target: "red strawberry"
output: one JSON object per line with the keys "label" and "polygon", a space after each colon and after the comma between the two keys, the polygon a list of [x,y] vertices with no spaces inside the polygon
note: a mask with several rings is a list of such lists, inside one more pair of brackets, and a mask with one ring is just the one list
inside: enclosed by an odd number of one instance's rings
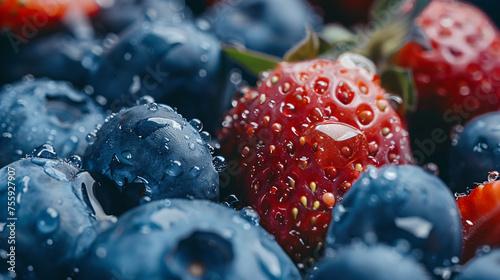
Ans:
{"label": "red strawberry", "polygon": [[[90,15],[98,12],[99,7],[95,0],[10,0],[2,0],[0,3],[0,29],[8,28],[17,33],[30,32],[35,32],[62,18],[70,9],[80,9],[85,13]],[[29,28],[28,32],[22,28]],[[20,34],[24,36],[28,34]]]}
{"label": "red strawberry", "polygon": [[422,27],[432,46],[431,50],[425,50],[418,44],[410,43],[403,47],[396,58],[398,65],[412,68],[419,96],[419,109],[425,110],[436,106],[442,113],[450,109],[455,110],[454,115],[458,114],[458,108],[454,109],[454,105],[460,106],[465,113],[462,118],[466,119],[499,108],[498,99],[500,95],[500,34],[485,13],[473,6],[459,1],[454,2],[434,0],[416,20],[416,24]]}
{"label": "red strawberry", "polygon": [[417,111],[409,120],[410,133],[415,150],[414,155],[417,163],[434,162],[438,164],[443,178],[447,178],[447,165],[448,151],[452,141],[448,136],[451,129],[454,125],[463,124],[473,117],[487,112],[499,110],[500,106],[500,34],[497,29],[483,12],[470,4],[458,1],[433,0],[430,4],[415,21],[416,26],[420,26],[430,43],[429,50],[416,43],[407,43],[395,56],[395,63],[400,66],[411,69],[418,94]]}
{"label": "red strawberry", "polygon": [[467,196],[459,198],[457,201],[462,217],[464,245],[463,262],[466,262],[475,256],[475,252],[480,246],[487,245],[494,247],[500,247],[500,181],[496,181],[491,183],[477,187]]}
{"label": "red strawberry", "polygon": [[386,100],[378,76],[357,67],[346,57],[337,62],[326,60],[312,60],[295,63],[281,63],[267,78],[259,83],[257,89],[245,88],[241,90],[242,95],[233,101],[234,107],[226,115],[219,136],[223,152],[229,161],[227,173],[236,176],[231,185],[246,198],[251,206],[260,214],[262,226],[274,235],[283,248],[296,262],[309,261],[311,257],[318,257],[331,217],[332,206],[341,201],[344,194],[368,164],[378,166],[390,163],[406,164],[412,161],[406,132],[399,117]]}

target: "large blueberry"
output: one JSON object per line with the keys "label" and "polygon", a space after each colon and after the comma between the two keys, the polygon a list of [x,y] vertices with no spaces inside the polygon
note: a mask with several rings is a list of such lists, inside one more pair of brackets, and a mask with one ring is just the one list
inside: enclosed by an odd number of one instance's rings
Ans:
{"label": "large blueberry", "polygon": [[306,1],[300,0],[255,0],[237,1],[228,0],[224,1],[220,1],[212,6],[203,16],[204,20],[200,22],[200,26],[205,26],[211,30],[220,40],[228,42],[234,41],[244,45],[250,49],[274,55],[281,56],[287,51],[304,38],[306,34],[306,25],[316,28],[321,25],[321,17],[317,15]]}
{"label": "large blueberry", "polygon": [[385,245],[379,244],[371,246],[356,244],[357,245],[341,247],[337,252],[330,249],[326,250],[325,254],[322,260],[311,269],[307,278],[311,280],[328,280],[332,279],[339,280],[383,280],[394,279],[417,280],[426,280],[431,279],[423,267],[412,258],[403,255],[395,249]]}
{"label": "large blueberry", "polygon": [[186,118],[198,118],[205,124],[205,128],[212,130],[216,122],[223,112],[220,107],[226,105],[219,101],[225,80],[221,63],[221,46],[215,37],[197,28],[190,22],[174,23],[168,23],[163,21],[145,22],[126,33],[114,48],[103,57],[102,62],[97,70],[92,76],[91,81],[96,93],[107,98],[109,107],[115,112],[121,108],[133,106],[138,99],[145,95],[151,96],[158,102],[165,103],[177,108]]}
{"label": "large blueberry", "polygon": [[370,243],[376,241],[390,245],[408,247],[410,254],[416,257],[431,271],[437,267],[447,267],[458,262],[461,255],[462,243],[462,227],[458,208],[453,195],[446,185],[438,178],[428,173],[418,166],[411,166],[390,166],[378,169],[371,167],[365,172],[346,194],[342,202],[334,207],[333,218],[328,231],[327,242],[328,246],[335,248],[350,243],[355,240],[359,240]]}
{"label": "large blueberry", "polygon": [[275,241],[261,228],[240,217],[235,211],[208,201],[173,199],[152,202],[134,209],[121,216],[114,227],[100,235],[78,266],[79,272],[77,279],[141,279],[153,280],[158,279],[273,279],[301,279],[296,267]]}
{"label": "large blueberry", "polygon": [[459,275],[454,280],[495,280],[499,279],[500,275],[500,249],[498,249],[486,254],[476,257],[467,263]]}
{"label": "large blueberry", "polygon": [[94,25],[97,30],[103,33],[107,33],[110,32],[118,34],[128,27],[141,22],[146,18],[151,19],[161,19],[173,22],[179,22],[192,17],[192,14],[189,8],[185,5],[184,1],[174,0],[120,0],[116,1],[109,1],[113,5],[103,5],[102,9],[99,14],[92,19]]}
{"label": "large blueberry", "polygon": [[187,121],[170,107],[165,105],[151,103],[122,110],[104,123],[91,142],[95,142],[86,150],[86,168],[114,182],[96,190],[101,201],[109,200],[109,205],[105,207],[108,212],[117,214],[139,203],[143,197],[148,197],[154,200],[166,198],[192,198],[207,199],[217,201],[219,193],[218,174],[213,164],[213,159],[208,142],[210,137],[208,133],[204,132],[199,133],[201,126],[198,120]]}
{"label": "large blueberry", "polygon": [[94,40],[87,37],[80,38],[64,32],[51,35],[36,37],[29,41],[17,44],[10,42],[7,37],[0,37],[0,84],[12,83],[19,80],[24,76],[29,74],[33,76],[42,78],[46,77],[51,79],[71,82],[75,87],[82,88],[88,83],[89,73],[96,65],[97,58],[102,53],[102,49]]}
{"label": "large blueberry", "polygon": [[487,180],[489,172],[494,171],[500,171],[500,112],[491,112],[475,118],[465,125],[462,132],[453,140],[450,156],[449,172],[450,176],[450,188],[457,192],[463,192],[468,188],[476,187],[476,183],[481,183]]}
{"label": "large blueberry", "polygon": [[9,163],[19,159],[25,155],[30,153],[36,148],[46,143],[51,144],[55,149],[60,157],[64,158],[76,154],[83,154],[88,144],[85,139],[88,133],[93,131],[97,125],[101,124],[105,118],[102,110],[89,96],[84,93],[76,91],[65,82],[58,82],[46,79],[33,80],[25,79],[21,82],[4,86],[0,92],[0,166],[4,166]]}
{"label": "large blueberry", "polygon": [[15,162],[0,169],[0,204],[0,258],[0,268],[3,273],[14,264],[18,279],[65,279],[72,275],[74,262],[90,245],[96,236],[96,222],[93,209],[86,202],[86,187],[88,174],[62,160],[32,157]]}

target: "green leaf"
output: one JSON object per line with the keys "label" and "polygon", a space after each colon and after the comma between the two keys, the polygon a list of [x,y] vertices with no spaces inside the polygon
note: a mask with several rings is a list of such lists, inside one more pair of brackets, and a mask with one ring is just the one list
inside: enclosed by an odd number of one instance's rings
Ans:
{"label": "green leaf", "polygon": [[374,21],[380,25],[384,25],[389,24],[398,20],[404,19],[407,21],[412,22],[428,5],[432,0],[376,0],[372,7],[371,16],[371,21]]}
{"label": "green leaf", "polygon": [[245,49],[236,48],[228,45],[223,45],[222,49],[224,54],[234,62],[247,70],[253,74],[257,76],[260,72],[274,69],[278,66],[281,60],[277,57],[262,53]]}
{"label": "green leaf", "polygon": [[394,66],[391,66],[384,71],[381,76],[382,87],[389,93],[394,94],[400,96],[403,100],[403,104],[402,113],[405,114],[411,113],[416,110],[417,102],[417,95],[413,78],[413,76],[410,70]]}
{"label": "green leaf", "polygon": [[322,53],[326,51],[332,47],[326,40],[322,38],[316,33],[308,26],[306,26],[306,37],[284,55],[284,61],[289,62],[295,62],[307,60],[316,58]]}

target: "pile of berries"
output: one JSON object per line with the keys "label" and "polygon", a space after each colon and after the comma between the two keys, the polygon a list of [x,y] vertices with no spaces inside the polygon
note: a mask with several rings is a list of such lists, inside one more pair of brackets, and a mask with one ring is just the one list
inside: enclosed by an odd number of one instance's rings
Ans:
{"label": "pile of berries", "polygon": [[309,0],[150,0],[80,1],[0,0],[0,267],[0,279],[365,279],[500,279],[500,133],[500,31],[494,22],[500,22],[499,5],[492,1],[402,0]]}

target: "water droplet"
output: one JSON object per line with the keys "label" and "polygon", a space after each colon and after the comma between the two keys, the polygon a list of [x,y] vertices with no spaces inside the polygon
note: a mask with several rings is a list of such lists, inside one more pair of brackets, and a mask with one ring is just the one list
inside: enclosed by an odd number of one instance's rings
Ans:
{"label": "water droplet", "polygon": [[329,84],[329,80],[326,78],[322,77],[317,79],[314,86],[314,90],[317,94],[321,94],[325,93],[328,88]]}
{"label": "water droplet", "polygon": [[305,141],[312,146],[316,146],[316,155],[314,158],[319,167],[323,169],[330,167],[345,167],[355,161],[368,155],[368,144],[366,138],[363,133],[356,128],[343,123],[331,121],[326,121],[312,126],[304,132]]}
{"label": "water droplet", "polygon": [[204,131],[203,130],[200,134],[201,139],[205,142],[207,143],[211,141],[211,136],[208,132]]}
{"label": "water droplet", "polygon": [[32,154],[35,157],[49,159],[53,159],[57,158],[57,155],[54,149],[51,145],[47,144],[45,144],[35,149]]}
{"label": "water droplet", "polygon": [[107,250],[106,249],[102,247],[98,247],[95,252],[96,256],[101,259],[106,257],[107,253]]}
{"label": "water droplet", "polygon": [[220,156],[215,156],[213,159],[213,166],[214,166],[216,171],[219,172],[223,172],[226,168],[227,167],[226,162],[224,157]]}
{"label": "water droplet", "polygon": [[201,132],[203,128],[203,125],[201,121],[197,119],[191,119],[193,120],[189,121],[189,124],[195,128],[198,132]]}
{"label": "water droplet", "polygon": [[182,125],[175,121],[171,119],[163,118],[150,118],[138,121],[134,127],[134,130],[137,136],[141,138],[146,138],[158,130],[162,128],[166,127],[180,131],[182,131]]}
{"label": "water droplet", "polygon": [[77,168],[81,168],[83,164],[81,157],[77,155],[73,155],[69,157],[68,162],[71,165]]}
{"label": "water droplet", "polygon": [[183,171],[182,165],[181,162],[177,161],[173,161],[167,166],[166,170],[166,174],[170,176],[175,177],[180,176]]}
{"label": "water droplet", "polygon": [[293,104],[289,103],[282,103],[281,107],[280,108],[281,113],[288,117],[292,117],[295,112],[295,108]]}
{"label": "water droplet", "polygon": [[493,171],[488,174],[488,182],[490,183],[495,181],[500,177],[500,173],[497,171]]}
{"label": "water droplet", "polygon": [[197,166],[195,166],[190,169],[189,174],[192,178],[196,178],[197,177],[201,174],[201,169]]}
{"label": "water droplet", "polygon": [[97,137],[96,133],[92,132],[90,133],[86,136],[86,141],[87,141],[89,145],[93,145],[94,144]]}
{"label": "water droplet", "polygon": [[155,103],[155,99],[152,97],[148,95],[146,95],[142,96],[139,100],[139,105],[145,105]]}
{"label": "water droplet", "polygon": [[154,111],[158,110],[158,105],[155,103],[149,103],[146,105],[149,110]]}
{"label": "water droplet", "polygon": [[337,88],[336,92],[336,96],[338,100],[342,103],[346,105],[352,102],[354,98],[354,92],[348,85],[343,82],[340,82]]}
{"label": "water droplet", "polygon": [[239,211],[240,216],[252,224],[257,226],[260,222],[260,219],[258,213],[251,207],[248,206]]}
{"label": "water droplet", "polygon": [[49,234],[55,231],[59,226],[59,214],[57,210],[51,207],[50,207],[39,213],[37,218],[36,221],[36,226],[38,231],[42,234]]}

